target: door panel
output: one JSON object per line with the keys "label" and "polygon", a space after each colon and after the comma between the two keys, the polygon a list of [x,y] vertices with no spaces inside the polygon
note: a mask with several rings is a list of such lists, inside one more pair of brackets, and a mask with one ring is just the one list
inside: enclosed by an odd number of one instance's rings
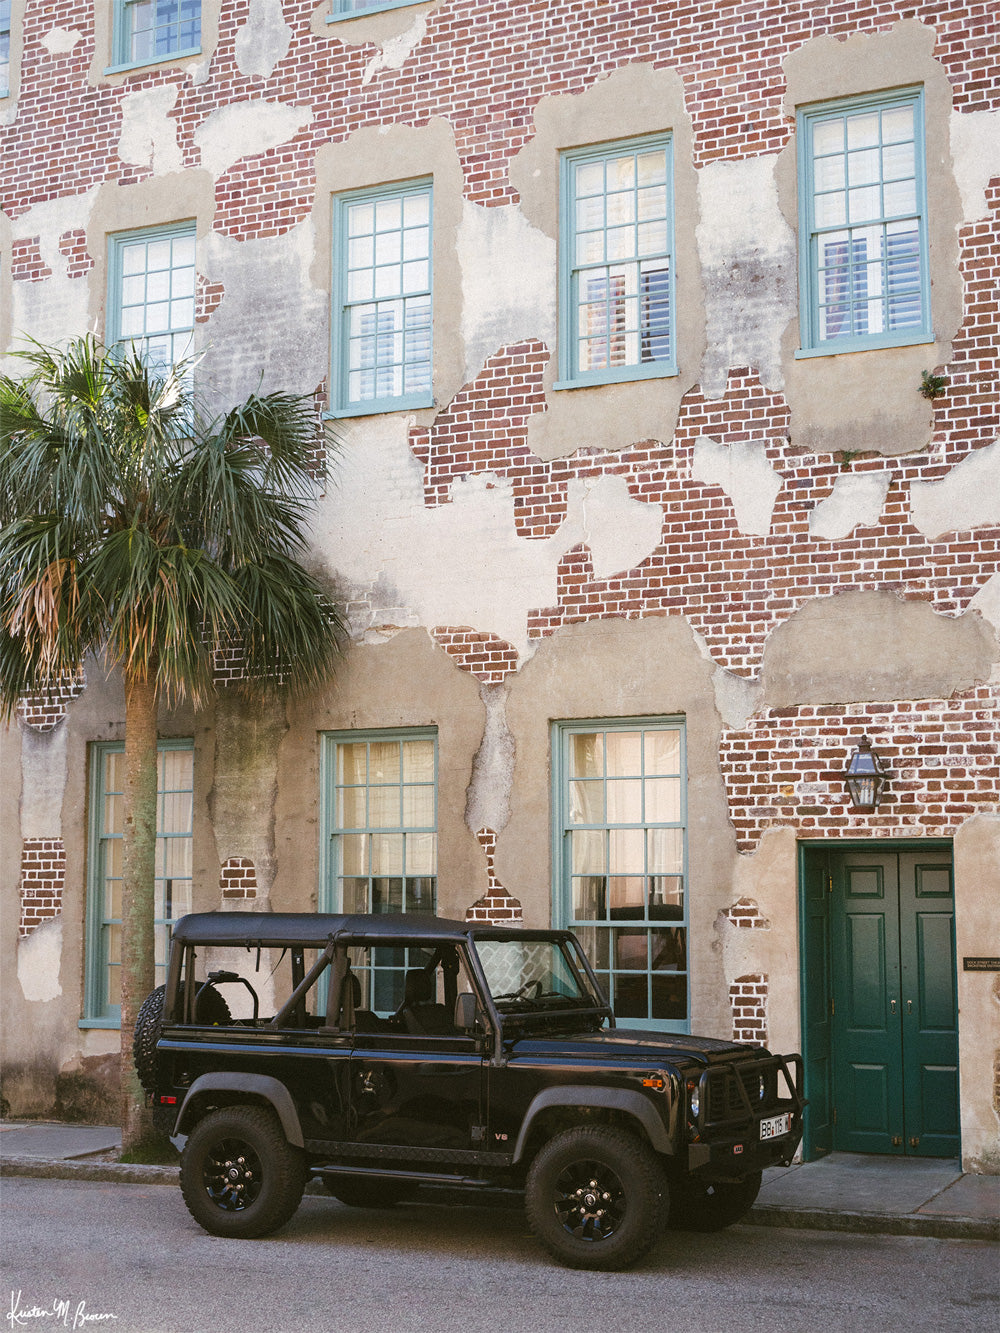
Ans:
{"label": "door panel", "polygon": [[471,1039],[358,1034],[351,1062],[351,1113],[355,1140],[360,1144],[391,1146],[398,1149],[466,1151],[480,1146],[474,1131],[482,1124],[481,1108],[484,1058]]}
{"label": "door panel", "polygon": [[898,1007],[898,887],[895,855],[875,855],[867,850],[843,853],[833,876],[834,917],[833,954],[834,1004],[833,1036],[836,1121],[834,1144],[839,1150],[890,1154],[904,1151],[899,1140],[902,1115],[901,1058]]}
{"label": "door panel", "polygon": [[[951,853],[932,849],[911,852],[885,848],[828,852],[833,1013],[831,1035],[834,1118],[833,1146],[840,1150],[926,1156],[955,1156],[959,1151],[956,987]],[[805,953],[808,960],[816,947],[814,940]]]}
{"label": "door panel", "polygon": [[828,877],[825,861],[808,853],[803,860],[803,903],[804,971],[803,987],[805,1080],[808,1091],[806,1118],[807,1154],[811,1156],[831,1151],[833,1144],[832,1108],[831,1015],[832,982],[830,968],[829,908]]}

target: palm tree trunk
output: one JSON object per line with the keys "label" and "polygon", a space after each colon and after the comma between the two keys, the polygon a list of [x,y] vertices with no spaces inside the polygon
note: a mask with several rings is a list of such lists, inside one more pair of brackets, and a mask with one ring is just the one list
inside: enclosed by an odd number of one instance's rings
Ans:
{"label": "palm tree trunk", "polygon": [[121,951],[121,1036],[120,1115],[124,1153],[134,1152],[151,1135],[151,1124],[132,1058],[133,1031],[138,1009],[155,984],[154,893],[157,816],[157,686],[152,673],[140,679],[125,678],[125,716],[126,720]]}

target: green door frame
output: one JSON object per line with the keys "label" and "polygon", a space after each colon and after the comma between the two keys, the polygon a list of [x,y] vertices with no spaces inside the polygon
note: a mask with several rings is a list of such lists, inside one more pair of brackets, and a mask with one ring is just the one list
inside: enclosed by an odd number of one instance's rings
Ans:
{"label": "green door frame", "polygon": [[829,876],[826,858],[849,852],[887,853],[954,852],[951,839],[905,839],[800,840],[798,845],[800,949],[800,987],[802,1050],[805,1067],[805,1091],[808,1101],[804,1123],[803,1156],[808,1162],[833,1150],[833,1049],[831,1003],[833,992]]}

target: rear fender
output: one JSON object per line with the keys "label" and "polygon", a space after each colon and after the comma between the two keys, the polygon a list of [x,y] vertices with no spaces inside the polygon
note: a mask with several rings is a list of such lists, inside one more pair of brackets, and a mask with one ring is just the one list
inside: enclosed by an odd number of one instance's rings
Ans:
{"label": "rear fender", "polygon": [[178,1135],[189,1133],[195,1121],[198,1103],[205,1100],[212,1101],[212,1094],[222,1094],[227,1105],[240,1100],[240,1094],[256,1102],[264,1101],[272,1107],[278,1117],[288,1142],[299,1148],[304,1147],[304,1138],[295,1105],[287,1088],[278,1080],[268,1076],[248,1073],[215,1073],[201,1076],[194,1081],[186,1095],[178,1116],[174,1132]]}

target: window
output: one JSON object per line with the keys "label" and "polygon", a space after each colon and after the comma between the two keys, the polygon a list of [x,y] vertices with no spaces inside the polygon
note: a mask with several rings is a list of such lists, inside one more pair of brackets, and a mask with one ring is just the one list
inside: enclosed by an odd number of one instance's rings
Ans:
{"label": "window", "polygon": [[116,0],[115,19],[115,64],[126,66],[156,62],[171,56],[197,53],[200,49],[201,35],[201,0]]}
{"label": "window", "polygon": [[195,231],[193,223],[111,237],[109,264],[108,342],[127,341],[143,349],[152,367],[163,372],[192,352],[195,309]]}
{"label": "window", "polygon": [[[91,748],[86,957],[85,1021],[93,1025],[118,1026],[120,1011],[122,844],[125,760],[123,743],[99,743]],[[164,982],[170,935],[170,923],[192,910],[193,747],[189,741],[161,742],[158,751],[157,833],[155,895],[155,953],[157,984]]]}
{"label": "window", "polygon": [[335,240],[334,397],[337,414],[346,415],[431,405],[431,294],[432,194],[430,182],[342,196],[335,200]]}
{"label": "window", "polygon": [[674,298],[671,139],[665,136],[563,153],[561,165],[561,212],[560,295],[561,304],[560,379],[561,384],[601,383],[676,373]]}
{"label": "window", "polygon": [[0,0],[0,97],[8,96],[10,89],[10,56],[11,34],[11,0]]}
{"label": "window", "polygon": [[[322,782],[324,792],[325,848],[320,910],[347,913],[437,913],[437,743],[434,731],[383,731],[369,733],[334,733],[324,738]],[[378,1012],[393,1012],[402,1001],[406,966],[421,966],[426,958],[408,959],[406,949],[376,949],[364,970],[371,969],[371,984],[365,979],[365,1000]]]}
{"label": "window", "polygon": [[353,18],[363,14],[415,4],[418,0],[332,0],[332,11],[326,22],[334,22],[344,19]]}
{"label": "window", "polygon": [[685,753],[683,724],[678,721],[645,719],[641,721],[578,722],[557,724],[554,731],[556,836],[554,923],[572,929],[579,937],[619,1019],[626,1024],[686,1030],[689,1016],[685,812]]}
{"label": "window", "polygon": [[859,99],[803,109],[799,114],[801,240],[802,350],[816,354],[926,341],[933,336],[930,323],[923,134],[922,90],[912,89],[875,98]]}

